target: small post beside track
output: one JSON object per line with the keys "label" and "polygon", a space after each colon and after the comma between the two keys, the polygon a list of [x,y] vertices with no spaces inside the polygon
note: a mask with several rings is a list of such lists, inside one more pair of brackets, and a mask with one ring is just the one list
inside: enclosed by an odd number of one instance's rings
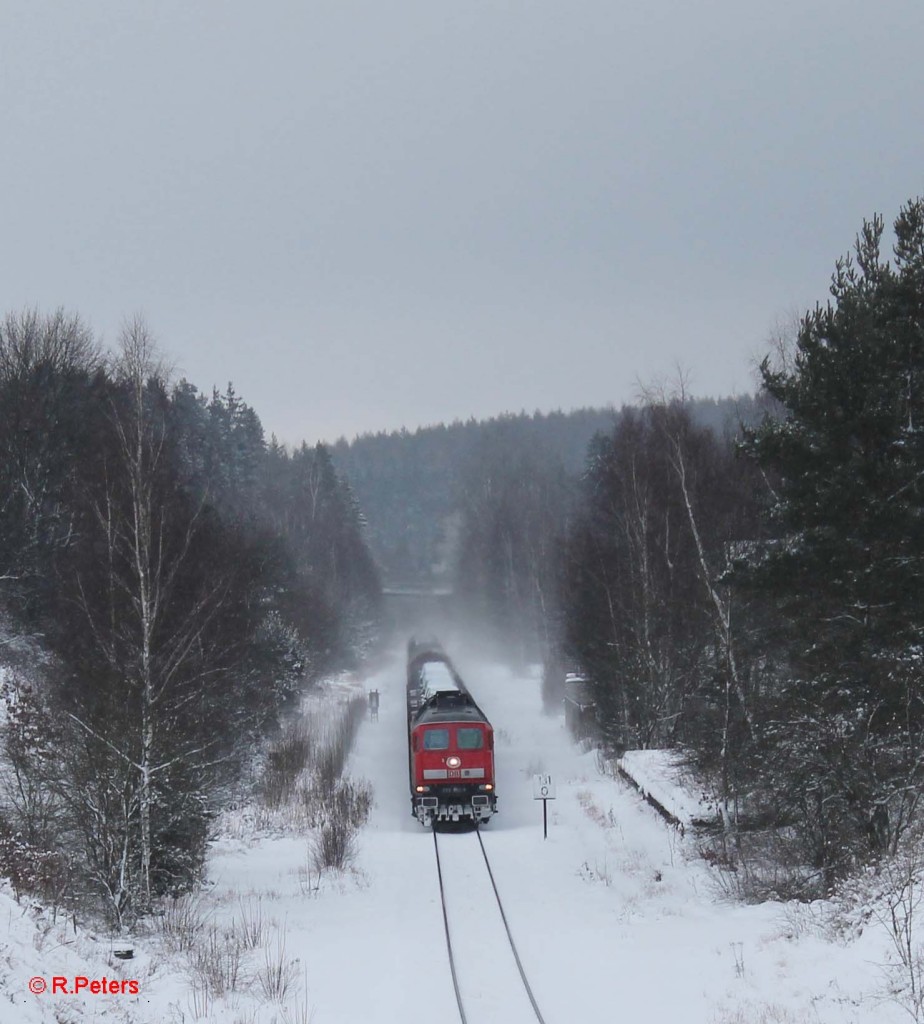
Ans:
{"label": "small post beside track", "polygon": [[543,838],[547,840],[548,832],[548,826],[547,805],[549,800],[556,798],[555,785],[550,775],[538,774],[533,776],[533,795],[535,800],[542,800],[543,808]]}

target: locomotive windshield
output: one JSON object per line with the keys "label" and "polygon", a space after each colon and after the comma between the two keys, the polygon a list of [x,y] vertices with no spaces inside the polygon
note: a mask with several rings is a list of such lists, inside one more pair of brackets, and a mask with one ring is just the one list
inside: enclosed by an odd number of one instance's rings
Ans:
{"label": "locomotive windshield", "polygon": [[461,727],[457,731],[457,747],[461,750],[475,750],[482,749],[483,745],[483,734],[482,729]]}
{"label": "locomotive windshield", "polygon": [[424,750],[445,750],[449,748],[449,730],[442,728],[431,728],[424,731]]}

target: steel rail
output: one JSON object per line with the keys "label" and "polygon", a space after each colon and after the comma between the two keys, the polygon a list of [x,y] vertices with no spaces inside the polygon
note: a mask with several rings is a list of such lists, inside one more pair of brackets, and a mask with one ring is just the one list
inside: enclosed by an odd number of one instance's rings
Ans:
{"label": "steel rail", "polygon": [[433,836],[444,925],[449,963],[456,1000],[462,1024],[468,1024],[461,995],[452,946],[441,864],[436,831],[434,827]]}
{"label": "steel rail", "polygon": [[535,1015],[540,1024],[545,1024],[545,1022],[525,973],[507,918],[480,831],[476,831],[477,837],[495,896],[510,946],[523,984]]}
{"label": "steel rail", "polygon": [[[476,831],[478,841],[507,937],[521,980],[533,1011],[539,1024],[546,1024],[528,980],[513,937],[487,853],[480,832]],[[455,995],[462,1024],[468,1024],[463,1003],[456,967],[455,958],[452,946],[437,834],[435,828],[433,834],[442,909],[448,956]]]}

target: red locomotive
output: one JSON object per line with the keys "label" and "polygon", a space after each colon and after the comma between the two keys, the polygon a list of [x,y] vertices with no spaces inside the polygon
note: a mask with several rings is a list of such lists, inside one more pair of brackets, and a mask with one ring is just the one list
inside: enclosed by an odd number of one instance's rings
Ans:
{"label": "red locomotive", "polygon": [[470,820],[477,824],[488,821],[497,810],[494,783],[494,748],[493,729],[437,641],[412,641],[408,645],[407,690],[409,736],[409,762],[412,812],[424,826],[438,822]]}

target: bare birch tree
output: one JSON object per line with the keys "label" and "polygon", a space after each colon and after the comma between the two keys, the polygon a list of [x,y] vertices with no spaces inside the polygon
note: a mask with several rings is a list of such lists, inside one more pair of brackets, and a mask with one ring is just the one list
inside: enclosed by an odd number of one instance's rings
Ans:
{"label": "bare birch tree", "polygon": [[126,835],[113,905],[123,903],[133,859],[137,858],[136,898],[141,909],[149,905],[154,894],[152,872],[156,851],[153,819],[159,779],[179,765],[190,773],[210,758],[216,742],[188,723],[203,706],[211,681],[220,673],[209,661],[208,627],[221,609],[226,588],[223,569],[217,566],[211,579],[182,580],[199,533],[203,504],[191,507],[172,490],[168,429],[164,403],[166,372],[144,322],[136,318],[122,330],[119,356],[112,369],[116,387],[108,414],[114,434],[113,456],[92,509],[105,560],[103,596],[78,576],[78,591],[98,658],[105,664],[127,707],[121,734],[116,735],[89,710],[71,714],[72,720],[129,774],[119,813]]}

